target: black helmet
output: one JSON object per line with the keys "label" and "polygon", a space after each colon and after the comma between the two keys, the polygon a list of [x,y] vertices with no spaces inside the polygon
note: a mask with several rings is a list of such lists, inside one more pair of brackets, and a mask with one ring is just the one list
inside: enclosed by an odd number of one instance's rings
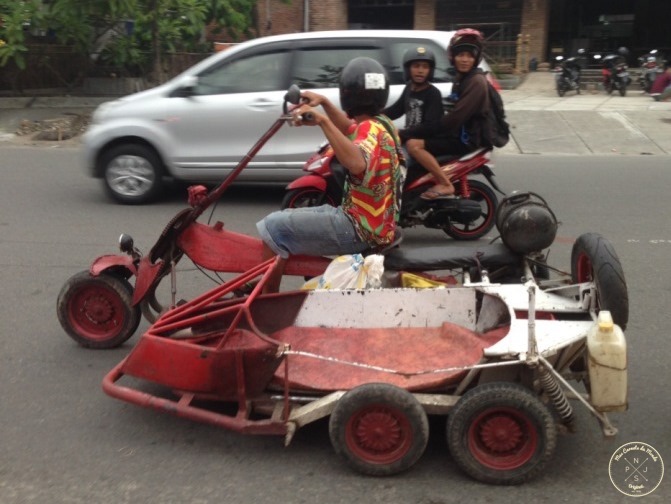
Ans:
{"label": "black helmet", "polygon": [[420,46],[421,47],[411,48],[406,51],[403,58],[404,79],[407,83],[411,79],[409,67],[412,62],[419,61],[425,61],[429,63],[431,69],[427,78],[428,82],[433,80],[435,67],[435,57],[433,53],[430,49]]}
{"label": "black helmet", "polygon": [[454,57],[459,53],[465,50],[472,53],[476,60],[475,66],[479,65],[482,60],[483,55],[482,51],[484,42],[484,38],[481,32],[477,30],[469,28],[457,30],[451,39],[448,48],[448,57],[453,66],[454,64]]}
{"label": "black helmet", "polygon": [[341,107],[351,117],[363,114],[373,116],[379,114],[385,106],[389,95],[389,83],[386,72],[380,63],[368,57],[358,57],[351,60],[343,69],[340,77],[339,86]]}

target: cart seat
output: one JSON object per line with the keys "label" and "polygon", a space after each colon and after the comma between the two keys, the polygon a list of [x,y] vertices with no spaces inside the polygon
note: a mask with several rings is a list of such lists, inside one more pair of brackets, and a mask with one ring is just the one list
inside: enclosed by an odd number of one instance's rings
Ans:
{"label": "cart seat", "polygon": [[458,269],[476,267],[481,263],[486,265],[489,270],[506,266],[517,266],[520,261],[520,256],[512,251],[502,243],[495,243],[475,247],[471,246],[437,246],[421,247],[409,249],[401,247],[391,250],[385,255],[384,266],[386,270],[409,270],[434,271],[446,269]]}
{"label": "cart seat", "polygon": [[[442,389],[461,380],[466,370],[453,368],[466,368],[480,362],[483,356],[483,350],[503,338],[508,333],[508,325],[481,334],[452,323],[445,323],[437,327],[360,328],[316,327],[289,327],[273,334],[272,338],[291,345],[291,353],[287,356],[289,389],[295,391],[314,391],[327,392],[339,390],[348,390],[364,383],[379,382],[389,383],[411,391],[424,391]],[[273,386],[280,387],[284,385],[284,366],[280,366],[271,382]]]}

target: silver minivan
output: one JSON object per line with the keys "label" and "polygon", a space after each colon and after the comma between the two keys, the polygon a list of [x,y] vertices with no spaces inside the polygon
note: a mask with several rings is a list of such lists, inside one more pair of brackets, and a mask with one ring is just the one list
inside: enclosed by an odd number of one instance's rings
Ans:
{"label": "silver minivan", "polygon": [[[341,69],[356,56],[368,56],[384,64],[390,79],[389,105],[400,96],[404,85],[402,63],[403,54],[408,48],[420,45],[432,49],[437,60],[434,82],[446,97],[451,88],[446,48],[453,32],[385,30],[350,30],[300,33],[258,38],[214,54],[161,86],[104,103],[94,111],[91,124],[82,139],[89,174],[103,180],[105,189],[116,201],[128,204],[148,202],[161,193],[164,177],[195,183],[211,183],[223,180],[280,114],[284,95],[291,83],[327,95],[334,103],[338,103],[338,80]],[[237,180],[249,182],[288,182],[300,175],[303,164],[324,139],[320,128],[296,128],[284,127],[267,143]]]}

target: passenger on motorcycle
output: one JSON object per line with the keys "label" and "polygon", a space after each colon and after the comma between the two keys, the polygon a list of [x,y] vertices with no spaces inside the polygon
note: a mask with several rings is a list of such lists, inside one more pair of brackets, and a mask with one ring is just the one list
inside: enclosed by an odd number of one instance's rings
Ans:
{"label": "passenger on motorcycle", "polygon": [[[302,92],[304,103],[292,111],[294,125],[320,126],[340,162],[347,170],[346,182],[341,206],[335,208],[331,205],[283,210],[272,213],[257,223],[257,229],[264,243],[264,257],[269,258],[278,255],[281,259],[266,285],[264,292],[278,292],[286,259],[291,255],[338,255],[359,253],[372,248],[389,244],[394,240],[400,207],[401,169],[400,139],[392,122],[381,113],[388,99],[389,83],[384,67],[371,58],[359,57],[349,62],[342,71],[339,84],[340,101],[344,112],[335,107],[326,97],[313,92]],[[324,113],[312,108],[320,105]]]}
{"label": "passenger on motorcycle", "polygon": [[477,67],[483,56],[483,36],[479,31],[472,29],[460,29],[453,36],[448,47],[448,56],[457,73],[452,93],[457,99],[453,109],[446,115],[437,120],[400,130],[402,140],[406,141],[405,145],[409,155],[436,178],[437,184],[420,196],[424,199],[430,200],[454,197],[455,188],[436,160],[436,156],[445,155],[461,156],[487,144],[484,132],[487,124],[487,116],[490,107],[487,80],[485,74]]}
{"label": "passenger on motorcycle", "polygon": [[405,129],[427,122],[439,120],[443,116],[444,112],[440,90],[432,84],[435,67],[435,57],[432,51],[424,47],[409,48],[404,55],[403,61],[404,79],[407,83],[399,99],[392,105],[386,108],[383,113],[394,121],[405,114]]}

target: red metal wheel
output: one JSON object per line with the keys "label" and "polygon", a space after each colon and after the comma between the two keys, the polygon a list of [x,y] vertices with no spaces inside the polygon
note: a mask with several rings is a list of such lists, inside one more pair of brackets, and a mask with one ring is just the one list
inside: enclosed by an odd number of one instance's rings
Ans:
{"label": "red metal wheel", "polygon": [[82,346],[101,349],[117,347],[133,335],[139,324],[141,316],[139,308],[132,306],[132,287],[125,279],[105,274],[95,277],[86,270],[73,276],[65,283],[58,297],[57,310],[59,320],[66,333]]}
{"label": "red metal wheel", "polygon": [[422,456],[428,442],[428,420],[422,407],[410,392],[391,385],[378,383],[361,385],[342,396],[330,418],[329,431],[334,450],[353,468],[362,473],[372,475],[391,475],[408,469]]}
{"label": "red metal wheel", "polygon": [[554,453],[557,433],[555,421],[550,411],[533,392],[516,383],[492,382],[474,388],[461,397],[448,416],[447,429],[448,446],[455,461],[461,469],[475,479],[492,484],[519,484],[533,478],[542,471]]}
{"label": "red metal wheel", "polygon": [[537,433],[527,417],[515,409],[507,408],[492,408],[482,412],[473,422],[468,432],[469,447],[475,458],[484,466],[499,470],[511,470],[520,467],[529,462],[537,449],[538,439]]}

